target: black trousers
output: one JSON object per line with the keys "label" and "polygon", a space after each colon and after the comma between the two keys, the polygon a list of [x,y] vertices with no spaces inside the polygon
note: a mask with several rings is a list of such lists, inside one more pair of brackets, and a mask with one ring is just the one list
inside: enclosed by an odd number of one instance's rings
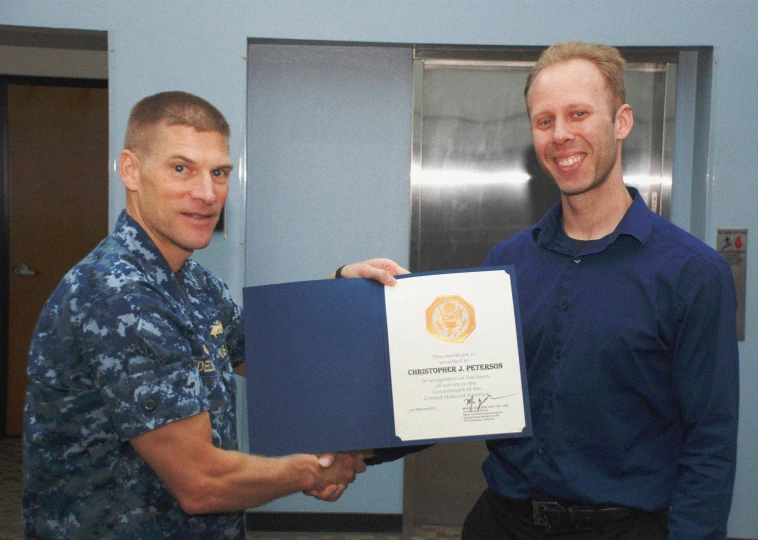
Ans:
{"label": "black trousers", "polygon": [[595,523],[553,528],[535,524],[533,519],[510,511],[502,498],[489,490],[485,490],[466,518],[462,532],[462,540],[533,540],[546,538],[558,540],[666,540],[668,512],[649,512],[637,511],[627,518],[610,521],[600,521]]}

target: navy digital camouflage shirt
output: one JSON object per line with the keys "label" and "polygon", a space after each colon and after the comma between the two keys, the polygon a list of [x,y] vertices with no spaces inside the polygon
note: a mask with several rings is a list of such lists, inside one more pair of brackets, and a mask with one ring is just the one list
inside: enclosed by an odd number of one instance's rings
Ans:
{"label": "navy digital camouflage shirt", "polygon": [[125,211],[121,213],[114,232],[66,275],[44,307],[33,338],[29,360],[29,384],[25,407],[23,518],[27,538],[244,538],[242,512],[194,516],[184,513],[169,491],[128,442],[132,438],[177,420],[209,411],[215,446],[230,450],[237,450],[235,402],[236,387],[232,369],[243,361],[244,351],[241,311],[220,279],[189,258],[175,274],[148,235]]}

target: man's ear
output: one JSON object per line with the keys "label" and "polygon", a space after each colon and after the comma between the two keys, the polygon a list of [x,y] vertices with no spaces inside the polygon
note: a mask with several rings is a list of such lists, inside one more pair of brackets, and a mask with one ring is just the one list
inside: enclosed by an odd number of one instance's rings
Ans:
{"label": "man's ear", "polygon": [[136,191],[140,182],[140,165],[138,156],[133,152],[125,148],[121,153],[119,159],[119,172],[122,182],[128,191]]}
{"label": "man's ear", "polygon": [[632,109],[629,104],[624,104],[616,111],[615,128],[617,141],[624,140],[630,134],[634,121]]}

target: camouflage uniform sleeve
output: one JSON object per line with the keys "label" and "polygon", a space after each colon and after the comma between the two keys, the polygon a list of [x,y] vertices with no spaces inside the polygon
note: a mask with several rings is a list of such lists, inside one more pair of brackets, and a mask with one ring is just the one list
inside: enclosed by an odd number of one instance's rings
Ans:
{"label": "camouflage uniform sleeve", "polygon": [[177,420],[198,414],[209,407],[205,389],[194,366],[196,357],[203,353],[193,350],[191,325],[156,293],[151,291],[127,292],[122,290],[119,294],[113,294],[95,303],[87,311],[81,326],[82,357],[90,366],[108,415],[121,440],[127,440]]}

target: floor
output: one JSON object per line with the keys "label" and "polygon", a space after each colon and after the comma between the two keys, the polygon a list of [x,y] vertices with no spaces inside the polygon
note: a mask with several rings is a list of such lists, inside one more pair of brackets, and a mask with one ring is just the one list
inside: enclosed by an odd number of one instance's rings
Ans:
{"label": "floor", "polygon": [[[18,540],[22,539],[21,518],[22,480],[22,450],[20,437],[0,438],[0,498],[0,540]],[[248,534],[247,540],[418,540],[441,539],[460,539],[460,527],[424,526],[416,529],[409,535],[393,535],[383,534],[379,535],[363,534],[319,534],[285,533]]]}
{"label": "floor", "polygon": [[285,533],[271,533],[264,535],[252,534],[248,533],[247,540],[420,540],[443,539],[460,539],[460,527],[432,526],[422,526],[413,531],[411,535],[400,535],[384,534],[380,535],[362,534],[350,533],[352,534],[313,534],[309,535],[300,533],[293,533],[289,534]]}

